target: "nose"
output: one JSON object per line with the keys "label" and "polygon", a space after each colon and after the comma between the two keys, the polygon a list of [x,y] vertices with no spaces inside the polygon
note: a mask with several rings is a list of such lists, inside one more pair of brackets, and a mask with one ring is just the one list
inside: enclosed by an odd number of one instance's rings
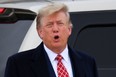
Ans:
{"label": "nose", "polygon": [[60,32],[59,31],[59,28],[57,24],[54,24],[53,28],[53,32],[56,33]]}

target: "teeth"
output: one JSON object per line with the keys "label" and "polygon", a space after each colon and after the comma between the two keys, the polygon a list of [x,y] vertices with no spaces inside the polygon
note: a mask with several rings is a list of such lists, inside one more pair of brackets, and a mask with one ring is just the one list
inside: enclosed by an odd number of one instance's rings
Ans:
{"label": "teeth", "polygon": [[60,37],[58,36],[53,37],[56,39],[57,39]]}

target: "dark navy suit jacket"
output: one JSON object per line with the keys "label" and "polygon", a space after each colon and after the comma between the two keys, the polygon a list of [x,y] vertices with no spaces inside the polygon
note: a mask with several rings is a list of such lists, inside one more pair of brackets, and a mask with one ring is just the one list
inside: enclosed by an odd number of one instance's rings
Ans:
{"label": "dark navy suit jacket", "polygon": [[[43,44],[42,42],[37,48],[23,52],[16,54],[10,57],[9,58],[7,62],[5,73],[5,77],[56,77],[55,73],[54,72],[53,68],[50,62],[47,54],[44,49]],[[72,49],[69,47],[68,46],[69,50],[69,54],[71,61],[72,66],[73,74],[74,77],[97,77],[97,73],[96,64],[94,58],[91,57],[87,55],[82,53],[83,52],[76,51]]]}

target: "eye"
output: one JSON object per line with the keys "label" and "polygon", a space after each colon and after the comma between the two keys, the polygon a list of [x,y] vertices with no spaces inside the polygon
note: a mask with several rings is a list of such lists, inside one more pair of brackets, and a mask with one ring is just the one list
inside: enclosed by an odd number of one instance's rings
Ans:
{"label": "eye", "polygon": [[59,26],[63,26],[65,24],[63,22],[59,22],[57,23]]}
{"label": "eye", "polygon": [[48,28],[51,28],[53,25],[53,23],[49,23],[45,26]]}

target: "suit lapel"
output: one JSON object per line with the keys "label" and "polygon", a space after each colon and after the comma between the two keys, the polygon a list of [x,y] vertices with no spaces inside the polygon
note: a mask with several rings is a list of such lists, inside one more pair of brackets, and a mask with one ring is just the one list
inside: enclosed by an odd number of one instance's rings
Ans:
{"label": "suit lapel", "polygon": [[[52,74],[53,76],[52,77],[56,77],[53,75],[55,75],[50,62],[49,63],[49,58],[48,60],[47,55],[43,47],[43,44],[42,44],[37,48],[35,49],[35,53],[33,55],[31,64],[32,68],[33,71],[36,76],[34,77],[51,77],[50,75]],[[50,72],[51,69],[52,72]]]}
{"label": "suit lapel", "polygon": [[85,70],[85,65],[83,64],[85,64],[83,60],[82,61],[82,57],[78,54],[75,52],[77,51],[75,51],[70,48],[69,49],[69,55],[71,60],[73,72],[73,77],[85,77],[85,72],[84,68]]}
{"label": "suit lapel", "polygon": [[[33,71],[36,76],[34,77],[56,77],[50,62],[46,53],[43,47],[43,45],[42,43],[39,47],[34,50],[34,53],[32,57],[32,61],[31,59],[32,62],[30,63]],[[85,70],[85,65],[83,64],[85,64],[80,55],[75,52],[77,51],[72,50],[69,46],[69,54],[71,61],[73,73],[73,77],[86,77],[85,75],[85,71],[84,68]]]}

